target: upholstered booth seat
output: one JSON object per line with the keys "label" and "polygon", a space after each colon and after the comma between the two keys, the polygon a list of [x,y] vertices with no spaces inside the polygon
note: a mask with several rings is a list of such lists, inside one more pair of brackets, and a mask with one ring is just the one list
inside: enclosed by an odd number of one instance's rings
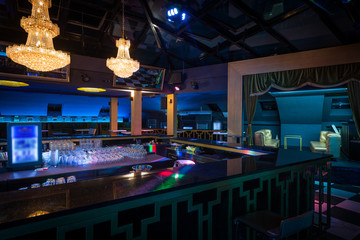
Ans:
{"label": "upholstered booth seat", "polygon": [[318,152],[323,153],[332,154],[334,158],[338,158],[340,155],[340,147],[341,137],[340,135],[330,131],[321,131],[319,141],[310,141],[310,148],[312,152]]}
{"label": "upholstered booth seat", "polygon": [[279,148],[280,144],[280,141],[277,139],[272,139],[272,134],[270,129],[263,129],[255,132],[254,136],[255,145],[260,146],[265,146],[270,147]]}

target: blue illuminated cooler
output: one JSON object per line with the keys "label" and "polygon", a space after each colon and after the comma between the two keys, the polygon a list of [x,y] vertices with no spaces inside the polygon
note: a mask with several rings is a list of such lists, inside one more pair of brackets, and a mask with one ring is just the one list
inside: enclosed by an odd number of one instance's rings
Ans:
{"label": "blue illuminated cooler", "polygon": [[8,168],[16,170],[28,169],[35,168],[41,166],[42,162],[42,144],[41,123],[8,123],[7,128],[7,135],[8,157]]}

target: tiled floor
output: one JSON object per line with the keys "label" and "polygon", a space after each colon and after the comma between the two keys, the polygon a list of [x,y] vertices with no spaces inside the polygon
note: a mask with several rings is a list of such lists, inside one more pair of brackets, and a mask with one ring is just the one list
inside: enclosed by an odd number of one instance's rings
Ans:
{"label": "tiled floor", "polygon": [[[337,239],[348,239],[346,240],[355,239],[360,239],[360,187],[356,186],[339,184],[332,184],[331,209],[331,225],[323,239],[330,239],[328,240]],[[319,213],[318,195],[318,191],[315,197],[315,212]],[[322,204],[322,214],[327,213],[326,204]],[[324,188],[325,192],[326,192],[326,187]]]}

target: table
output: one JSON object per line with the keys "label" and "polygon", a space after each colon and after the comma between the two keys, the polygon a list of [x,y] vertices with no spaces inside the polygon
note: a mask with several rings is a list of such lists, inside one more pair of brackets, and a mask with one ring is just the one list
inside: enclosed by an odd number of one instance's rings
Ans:
{"label": "table", "polygon": [[66,133],[61,133],[57,132],[59,133],[56,132],[52,133],[53,138],[54,137],[63,136],[67,136],[70,134]]}
{"label": "table", "polygon": [[302,139],[301,135],[285,135],[284,140],[284,149],[287,149],[287,139],[291,138],[292,139],[299,139],[300,151],[302,151]]}
{"label": "table", "polygon": [[141,132],[148,133],[155,131],[153,130],[148,130],[144,129],[140,131],[143,131]]}
{"label": "table", "polygon": [[219,140],[222,141],[223,141],[223,136],[229,134],[226,132],[213,132],[213,135],[219,135]]}
{"label": "table", "polygon": [[76,132],[81,132],[81,134],[84,134],[84,132],[89,132],[90,129],[75,129]]}
{"label": "table", "polygon": [[127,130],[107,130],[111,133],[118,133],[121,132],[119,133],[127,132]]}
{"label": "table", "polygon": [[110,132],[126,132],[128,130],[107,130]]}

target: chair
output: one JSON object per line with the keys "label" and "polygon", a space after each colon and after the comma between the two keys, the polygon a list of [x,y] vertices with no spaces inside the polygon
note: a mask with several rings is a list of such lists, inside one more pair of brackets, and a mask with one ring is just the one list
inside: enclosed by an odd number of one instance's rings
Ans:
{"label": "chair", "polygon": [[313,223],[313,210],[309,211],[297,216],[289,218],[284,218],[277,214],[270,211],[258,211],[246,214],[242,216],[235,218],[234,221],[235,226],[237,235],[238,235],[239,222],[251,228],[257,232],[262,234],[271,239],[282,239],[297,233],[303,230],[307,229],[311,227]]}
{"label": "chair", "polygon": [[89,131],[89,133],[87,133],[91,136],[94,136],[96,132],[96,129],[94,128],[90,128]]}
{"label": "chair", "polygon": [[263,129],[255,132],[254,137],[255,145],[260,146],[264,146],[268,147],[279,148],[280,144],[280,140],[276,139],[272,139],[272,134],[270,129]]}
{"label": "chair", "polygon": [[310,141],[310,150],[313,152],[318,152],[323,153],[332,154],[334,158],[338,158],[340,155],[340,149],[341,137],[340,135],[330,131],[321,131],[320,133],[320,137],[319,141]]}

